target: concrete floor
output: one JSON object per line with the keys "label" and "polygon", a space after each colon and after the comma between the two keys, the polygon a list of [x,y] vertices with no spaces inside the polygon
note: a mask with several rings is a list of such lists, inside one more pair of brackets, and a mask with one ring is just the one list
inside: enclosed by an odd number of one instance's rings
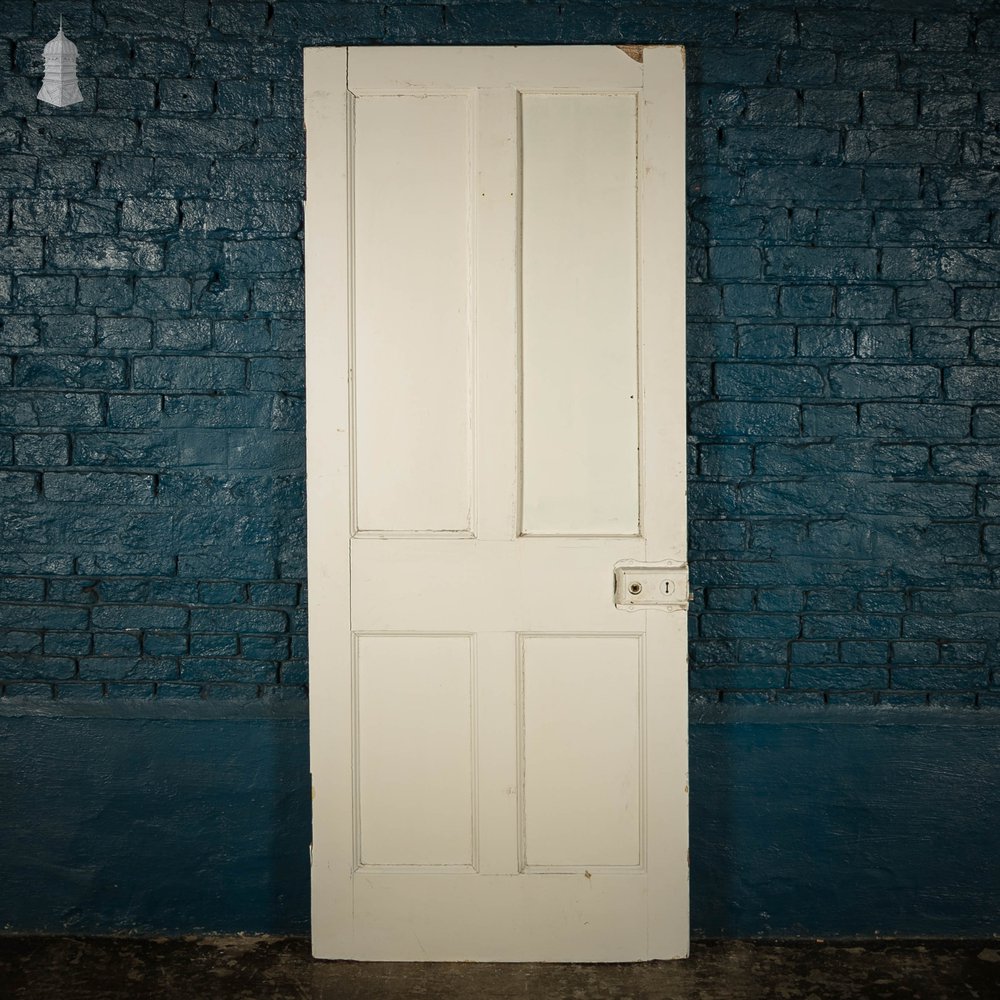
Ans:
{"label": "concrete floor", "polygon": [[769,943],[735,942],[695,943],[690,961],[619,965],[538,965],[316,962],[310,958],[308,942],[301,939],[232,938],[151,940],[49,937],[0,937],[0,996],[5,1000],[134,1000],[396,1000],[403,997],[424,1000],[684,1000],[926,1000],[1000,1000],[1000,942],[844,943]]}

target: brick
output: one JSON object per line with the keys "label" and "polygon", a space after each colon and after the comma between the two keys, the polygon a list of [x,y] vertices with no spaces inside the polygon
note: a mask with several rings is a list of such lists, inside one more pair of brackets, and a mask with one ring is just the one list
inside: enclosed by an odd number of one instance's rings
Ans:
{"label": "brick", "polygon": [[796,405],[787,403],[733,402],[709,402],[696,405],[691,412],[691,433],[703,436],[749,436],[754,437],[799,436],[799,410]]}
{"label": "brick", "polygon": [[192,54],[187,45],[166,39],[158,39],[152,40],[138,39],[135,46],[135,61],[137,66],[142,66],[145,73],[152,77],[158,77],[165,74],[180,76],[188,72],[192,63]]}
{"label": "brick", "polygon": [[891,687],[907,690],[947,690],[984,688],[987,684],[988,673],[985,668],[975,668],[948,666],[935,668],[930,667],[893,667],[891,673]]}
{"label": "brick", "polygon": [[88,394],[68,392],[37,392],[22,390],[0,394],[0,425],[20,427],[63,427],[67,425],[98,426],[102,421],[100,398],[97,394]]}
{"label": "brick", "polygon": [[133,286],[130,278],[126,276],[81,276],[78,280],[78,305],[86,309],[95,309],[99,315],[103,313],[119,313],[130,308],[133,301]]}
{"label": "brick", "polygon": [[151,323],[148,319],[137,317],[120,318],[114,317],[102,317],[97,320],[96,329],[97,346],[108,349],[136,350],[149,349],[151,345]]}
{"label": "brick", "polygon": [[847,131],[844,158],[846,163],[886,163],[890,164],[913,163],[919,164],[958,163],[960,151],[958,132],[954,129],[901,128],[897,129],[859,129]]}
{"label": "brick", "polygon": [[961,319],[991,322],[1000,321],[1000,295],[994,287],[987,288],[958,288],[957,293],[957,304],[956,315]]}
{"label": "brick", "polygon": [[16,604],[2,604],[0,608],[0,628],[19,628],[81,630],[86,629],[88,624],[88,610],[81,608],[68,608],[31,604],[20,605]]}
{"label": "brick", "polygon": [[40,335],[37,318],[28,316],[0,316],[0,346],[9,348],[16,347],[27,347],[36,345],[40,339]]}
{"label": "brick", "polygon": [[830,437],[856,433],[858,425],[857,407],[850,405],[838,403],[802,407],[802,423],[803,433],[810,437]]}
{"label": "brick", "polygon": [[205,119],[160,117],[148,119],[144,125],[142,143],[144,150],[154,153],[176,153],[180,154],[210,151],[214,153],[227,154],[251,150],[254,140],[254,132],[251,124],[238,118],[222,116],[215,116]]}
{"label": "brick", "polygon": [[723,290],[723,310],[726,316],[738,318],[773,317],[777,315],[778,286],[763,284],[739,283],[726,285]]}
{"label": "brick", "polygon": [[121,224],[122,230],[143,233],[168,233],[176,229],[179,224],[178,204],[174,199],[150,198],[127,198],[122,202]]}
{"label": "brick", "polygon": [[192,307],[197,314],[209,316],[229,316],[248,312],[250,307],[250,287],[248,282],[228,277],[224,279],[192,279]]}
{"label": "brick", "polygon": [[972,25],[968,15],[961,13],[950,15],[939,15],[928,18],[917,18],[915,26],[915,41],[918,46],[933,49],[966,49],[970,45]]}
{"label": "brick", "polygon": [[[894,310],[894,294],[892,288],[875,285],[853,285],[838,289],[836,312],[838,318],[844,320],[878,320],[891,318]],[[869,349],[884,350],[886,345],[873,346],[868,339],[859,334],[858,345],[859,351]],[[909,329],[904,327],[906,336],[906,350],[901,354],[859,354],[859,356],[881,356],[906,357],[909,352]],[[898,349],[898,343],[893,339],[893,350]]]}
{"label": "brick", "polygon": [[133,475],[108,472],[78,472],[48,473],[43,475],[43,487],[46,498],[55,501],[95,504],[117,504],[150,503],[153,499],[153,478],[149,475]]}
{"label": "brick", "polygon": [[974,367],[953,367],[944,369],[944,388],[946,398],[950,400],[980,400],[988,403],[996,400],[1000,391],[1000,366],[979,365]]}
{"label": "brick", "polygon": [[922,285],[914,287],[902,287],[897,290],[897,312],[901,317],[924,321],[930,318],[950,319],[955,311],[953,300],[954,296],[952,288],[943,282],[926,281]]}
{"label": "brick", "polygon": [[733,83],[743,85],[764,84],[776,81],[778,77],[777,54],[771,47],[764,49],[739,49],[737,57],[732,46],[721,48],[700,47],[699,59],[702,78],[717,83]]}
{"label": "brick", "polygon": [[714,280],[738,278],[760,278],[762,267],[761,251],[753,247],[739,246],[717,246],[708,248],[710,274]]}
{"label": "brick", "polygon": [[775,247],[766,252],[765,274],[783,277],[820,278],[866,278],[875,276],[877,265],[876,251],[872,249],[843,247],[804,247]]}
{"label": "brick", "polygon": [[58,268],[104,271],[159,271],[163,265],[163,253],[161,245],[148,241],[96,237],[65,238],[53,239],[48,242],[49,263]]}
{"label": "brick", "polygon": [[829,318],[833,313],[834,288],[827,285],[791,285],[780,288],[780,311],[782,316],[799,319]]}
{"label": "brick", "polygon": [[190,640],[190,652],[191,656],[214,657],[234,656],[238,653],[239,644],[238,637],[234,635],[225,635],[210,634],[206,635],[191,635]]}
{"label": "brick", "polygon": [[897,637],[900,633],[900,619],[894,616],[876,615],[869,615],[803,614],[802,619],[802,635],[808,638],[828,638],[838,640],[847,635],[858,638],[889,639]]}
{"label": "brick", "polygon": [[26,355],[19,358],[15,370],[15,385],[28,387],[73,388],[108,388],[123,387],[126,381],[125,364],[121,359],[97,356],[89,357],[73,355]]}
{"label": "brick", "polygon": [[982,476],[993,478],[1000,474],[1000,447],[969,445],[965,446],[945,445],[932,449],[932,461],[934,469],[940,475],[954,477]]}
{"label": "brick", "polygon": [[161,399],[160,395],[110,395],[108,399],[108,408],[107,423],[109,427],[133,429],[159,427],[162,419]]}
{"label": "brick", "polygon": [[840,642],[840,657],[842,662],[847,664],[870,665],[888,665],[890,653],[890,643],[885,641],[860,641],[850,640]]}
{"label": "brick", "polygon": [[42,654],[42,633],[25,631],[6,631],[0,634],[0,641],[5,654]]}
{"label": "brick", "polygon": [[124,152],[134,148],[138,138],[138,129],[136,123],[129,119],[118,119],[89,116],[59,117],[48,115],[34,119],[29,118],[24,127],[24,149],[44,157],[91,152],[98,156],[110,152]]}
{"label": "brick", "polygon": [[75,675],[76,665],[72,658],[49,656],[24,655],[0,655],[0,678],[7,680],[58,680],[71,678]]}
{"label": "brick", "polygon": [[706,606],[713,611],[749,611],[753,609],[753,591],[747,588],[710,588],[706,593]]}
{"label": "brick", "polygon": [[931,641],[892,641],[891,646],[893,667],[900,664],[909,665],[928,665],[938,663],[940,656],[938,643]]}
{"label": "brick", "polygon": [[192,112],[211,112],[213,108],[213,85],[211,81],[188,79],[161,79],[158,84],[159,107],[162,112],[169,114]]}
{"label": "brick", "polygon": [[942,94],[930,92],[922,96],[920,110],[920,124],[931,126],[975,125],[978,111],[976,94]]}
{"label": "brick", "polygon": [[970,330],[965,327],[914,327],[912,334],[912,349],[914,357],[938,361],[968,358],[970,348]]}
{"label": "brick", "polygon": [[152,317],[156,317],[174,312],[185,312],[191,308],[191,284],[188,279],[180,277],[156,276],[158,277],[141,277],[136,280],[135,289],[135,308]]}
{"label": "brick", "polygon": [[151,110],[154,105],[155,91],[154,84],[148,80],[125,79],[99,79],[97,89],[97,108],[102,111],[111,110],[142,111]]}
{"label": "brick", "polygon": [[31,236],[0,237],[0,268],[11,269],[17,271],[39,269],[42,265],[42,241],[40,237]]}
{"label": "brick", "polygon": [[80,656],[89,654],[92,646],[92,638],[89,632],[80,631],[68,632],[49,631],[44,634],[44,648],[46,655]]}
{"label": "brick", "polygon": [[705,667],[692,670],[690,674],[690,686],[695,689],[770,689],[784,686],[787,671],[782,667],[742,666],[740,667]]}
{"label": "brick", "polygon": [[211,342],[211,322],[206,318],[169,318],[171,319],[156,319],[154,338],[157,347],[173,350],[202,350],[208,348]]}
{"label": "brick", "polygon": [[725,129],[721,152],[725,160],[751,159],[760,162],[831,162],[838,156],[840,145],[839,133],[833,129],[776,126],[767,128],[733,127]]}
{"label": "brick", "polygon": [[995,84],[995,63],[987,53],[981,52],[915,52],[901,59],[900,78],[903,86],[928,91],[965,91],[989,88]]}
{"label": "brick", "polygon": [[857,364],[831,366],[829,375],[831,391],[834,396],[855,398],[874,398],[935,397],[939,396],[941,374],[939,369],[925,365],[898,365]]}
{"label": "brick", "polygon": [[690,358],[706,358],[733,357],[736,352],[736,328],[733,324],[689,322],[687,328],[687,353]]}
{"label": "brick", "polygon": [[39,197],[15,196],[12,200],[12,227],[15,233],[57,233],[66,224],[68,216],[68,204],[65,198],[55,197]]}
{"label": "brick", "polygon": [[797,364],[769,365],[768,364],[716,364],[715,369],[715,384],[718,395],[723,397],[752,398],[762,396],[769,397],[805,397],[823,394],[824,385],[823,379],[818,369],[808,365]]}
{"label": "brick", "polygon": [[240,681],[246,683],[277,683],[277,667],[274,663],[248,661],[242,658],[203,658],[185,657],[180,659],[182,680],[211,681],[221,680]]}
{"label": "brick", "polygon": [[[861,118],[861,103],[858,93],[852,90],[808,89],[803,93],[802,114],[802,123],[809,125],[821,125],[834,126],[844,124],[856,124]],[[839,149],[839,142],[838,149],[833,151],[834,155]]]}
{"label": "brick", "polygon": [[863,112],[863,121],[866,126],[892,126],[915,125],[917,120],[917,93],[902,93],[894,90],[886,91],[872,89],[863,91],[861,97]]}
{"label": "brick", "polygon": [[961,247],[939,250],[937,257],[937,272],[947,281],[960,283],[990,280],[1000,266],[1000,250],[992,248]]}
{"label": "brick", "polygon": [[789,662],[793,664],[810,664],[817,665],[838,663],[839,650],[837,641],[813,642],[806,642],[798,641],[789,644]]}
{"label": "brick", "polygon": [[910,353],[910,328],[906,326],[878,325],[880,326],[862,326],[857,333],[857,357],[864,358],[908,359]]}
{"label": "brick", "polygon": [[104,679],[118,681],[147,680],[162,680],[167,681],[176,679],[178,674],[177,661],[172,658],[161,657],[108,656],[106,657],[84,657],[79,660],[80,677],[86,679]]}
{"label": "brick", "polygon": [[876,690],[884,688],[888,684],[889,670],[875,667],[851,666],[836,666],[796,666],[790,670],[790,685],[794,688],[804,688],[824,690],[855,690]]}
{"label": "brick", "polygon": [[745,173],[744,196],[755,201],[759,200],[769,204],[784,204],[794,202],[816,205],[825,204],[841,205],[846,202],[860,200],[862,193],[862,170],[853,167],[805,164],[790,166],[784,165],[762,166],[747,169]]}
{"label": "brick", "polygon": [[245,636],[240,641],[240,655],[246,659],[275,661],[287,659],[289,652],[289,640],[287,636]]}
{"label": "brick", "polygon": [[831,474],[858,472],[873,475],[920,475],[928,470],[928,449],[921,445],[874,445],[869,442],[844,441],[831,444],[797,444],[793,445],[761,444],[755,450],[755,474],[769,476],[785,476]]}
{"label": "brick", "polygon": [[774,482],[753,483],[741,489],[739,507],[744,514],[773,515],[780,512],[788,516],[825,515],[840,513],[881,513],[891,509],[897,515],[910,514],[939,515],[946,510],[948,517],[970,516],[973,509],[972,487],[962,484],[930,484],[921,480],[892,482],[856,474],[845,474],[836,481]]}
{"label": "brick", "polygon": [[227,266],[233,273],[254,275],[264,273],[298,272],[302,266],[302,245],[298,239],[287,239],[272,238],[238,241],[225,241],[225,257]]}
{"label": "brick", "polygon": [[249,385],[251,389],[257,390],[291,392],[303,392],[305,382],[304,361],[300,358],[262,358],[251,360],[249,368]]}
{"label": "brick", "polygon": [[[793,48],[782,51],[780,65],[780,77],[783,84],[796,87],[830,85],[836,80],[836,57],[835,52],[809,51]],[[748,12],[743,11],[741,17]]]}
{"label": "brick", "polygon": [[895,203],[910,201],[916,202],[921,198],[922,184],[922,169],[916,166],[905,167],[873,165],[869,164],[865,167],[864,176],[865,199],[869,202],[878,202],[883,201]]}
{"label": "brick", "polygon": [[853,356],[855,347],[853,330],[839,326],[801,326],[797,332],[798,355],[813,358],[841,358]]}
{"label": "brick", "polygon": [[751,474],[753,465],[751,448],[744,445],[699,445],[699,473],[704,476],[728,478],[742,478]]}
{"label": "brick", "polygon": [[222,357],[194,357],[144,356],[136,358],[133,364],[133,379],[135,388],[156,389],[171,389],[218,390],[242,388],[244,383],[244,363],[241,359]]}
{"label": "brick", "polygon": [[41,341],[47,347],[86,351],[95,345],[95,317],[87,315],[57,315],[41,317]]}
{"label": "brick", "polygon": [[972,409],[965,406],[941,403],[929,404],[905,403],[876,403],[863,403],[860,409],[860,426],[863,433],[873,436],[933,440],[968,437]]}
{"label": "brick", "polygon": [[299,592],[299,585],[295,583],[255,583],[250,585],[250,598],[252,605],[293,606],[297,603]]}
{"label": "brick", "polygon": [[881,242],[906,244],[927,243],[938,245],[949,243],[985,242],[989,235],[989,213],[983,210],[969,209],[946,209],[942,210],[923,209],[919,210],[880,210],[875,212],[875,235]]}
{"label": "brick", "polygon": [[260,118],[271,112],[271,95],[266,82],[249,80],[219,80],[217,87],[218,111],[223,114],[251,118]]}
{"label": "brick", "polygon": [[1000,437],[1000,407],[977,407],[973,414],[972,431],[974,437],[987,437],[991,438]]}
{"label": "brick", "polygon": [[872,212],[868,209],[841,209],[821,208],[816,215],[815,233],[803,233],[803,238],[808,237],[811,241],[823,244],[865,245],[869,243],[872,231]]}
{"label": "brick", "polygon": [[75,465],[156,469],[178,464],[179,453],[174,437],[160,434],[137,433],[131,434],[115,431],[110,433],[87,434],[82,432],[75,436],[73,459]]}
{"label": "brick", "polygon": [[76,296],[76,280],[71,276],[37,276],[20,274],[17,279],[17,301],[19,308],[38,312],[73,306]]}
{"label": "brick", "polygon": [[119,631],[108,633],[97,632],[93,634],[94,644],[94,654],[102,656],[138,656],[140,651],[140,635]]}
{"label": "brick", "polygon": [[64,434],[21,434],[14,437],[14,448],[15,464],[20,465],[46,467],[66,465],[69,460],[69,437]]}
{"label": "brick", "polygon": [[[95,172],[94,161],[89,157],[63,155],[58,157],[42,157],[37,162],[37,185],[39,189],[51,189],[61,196],[89,192],[95,188]],[[108,153],[105,149],[101,155]]]}

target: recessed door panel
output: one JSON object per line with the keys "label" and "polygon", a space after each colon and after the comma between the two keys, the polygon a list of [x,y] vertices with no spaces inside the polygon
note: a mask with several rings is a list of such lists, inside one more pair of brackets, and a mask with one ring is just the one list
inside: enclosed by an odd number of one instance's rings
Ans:
{"label": "recessed door panel", "polygon": [[426,866],[472,866],[474,854],[473,774],[474,770],[472,649],[470,636],[360,635],[356,637],[356,690],[359,863],[364,866],[381,865]]}
{"label": "recessed door panel", "polygon": [[522,227],[521,279],[522,295],[522,531],[526,534],[585,535],[633,535],[639,532],[637,253],[637,94],[540,94],[528,93],[521,97]]}
{"label": "recessed door panel", "polygon": [[470,377],[472,171],[469,129],[470,101],[466,94],[424,94],[412,96],[363,96],[353,103],[354,411],[356,520],[359,531],[432,532],[468,532],[471,528],[471,481],[472,403]]}
{"label": "recessed door panel", "polygon": [[641,764],[642,750],[642,720],[641,636],[556,636],[536,635],[521,637],[523,744],[524,864],[528,868],[567,870],[605,866],[638,866],[641,862],[642,804]]}

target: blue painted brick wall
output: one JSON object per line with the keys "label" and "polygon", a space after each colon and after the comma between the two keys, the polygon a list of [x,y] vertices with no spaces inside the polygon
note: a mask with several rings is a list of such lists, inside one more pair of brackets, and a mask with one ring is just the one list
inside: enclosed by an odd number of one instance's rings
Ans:
{"label": "blue painted brick wall", "polygon": [[[192,0],[8,0],[0,13],[0,678],[3,699],[304,699],[307,679],[304,508],[301,46],[305,44],[662,42],[688,45],[690,485],[692,583],[691,680],[696,700],[995,704],[998,700],[1000,513],[1000,222],[1000,15],[993,3],[975,2],[787,3],[496,2],[401,3]],[[36,102],[43,48],[62,14],[79,50],[83,104],[61,111]]]}

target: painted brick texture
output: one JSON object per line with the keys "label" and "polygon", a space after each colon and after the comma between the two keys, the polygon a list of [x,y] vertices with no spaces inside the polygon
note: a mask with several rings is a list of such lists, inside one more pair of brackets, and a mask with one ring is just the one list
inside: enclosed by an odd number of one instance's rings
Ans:
{"label": "painted brick texture", "polygon": [[[0,21],[0,679],[3,699],[304,699],[307,682],[304,493],[301,48],[304,44],[681,42],[688,47],[690,504],[692,581],[691,684],[696,700],[1000,704],[1000,219],[1000,14],[987,2],[692,4],[609,2],[396,3],[193,0],[10,0]],[[37,103],[42,48],[62,15],[79,51],[83,104],[59,111]]]}

